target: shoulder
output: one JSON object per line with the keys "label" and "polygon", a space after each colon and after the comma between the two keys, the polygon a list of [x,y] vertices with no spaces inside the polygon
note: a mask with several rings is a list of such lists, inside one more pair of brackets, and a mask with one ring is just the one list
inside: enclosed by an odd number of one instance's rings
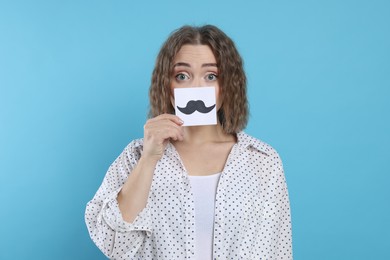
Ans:
{"label": "shoulder", "polygon": [[125,148],[125,150],[129,150],[130,151],[136,149],[142,149],[143,147],[143,138],[138,138],[140,139],[135,139],[130,142]]}
{"label": "shoulder", "polygon": [[122,153],[122,155],[124,155],[129,158],[133,158],[137,160],[140,158],[143,148],[143,138],[139,138],[141,139],[135,139],[130,142],[124,149]]}
{"label": "shoulder", "polygon": [[253,160],[254,163],[258,160],[261,160],[260,168],[262,169],[263,177],[268,179],[272,177],[278,176],[279,179],[284,180],[284,176],[283,163],[279,154],[271,145],[258,139],[243,132],[237,133],[237,144],[239,144],[240,153],[246,155],[249,160]]}

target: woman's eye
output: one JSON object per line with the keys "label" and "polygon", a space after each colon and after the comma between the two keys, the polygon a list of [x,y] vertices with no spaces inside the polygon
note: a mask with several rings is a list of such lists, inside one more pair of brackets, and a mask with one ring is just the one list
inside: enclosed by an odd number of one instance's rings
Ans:
{"label": "woman's eye", "polygon": [[180,81],[186,80],[188,77],[188,76],[182,73],[180,73],[176,75],[175,78]]}
{"label": "woman's eye", "polygon": [[212,81],[218,80],[217,79],[217,75],[215,74],[209,74],[206,76],[207,80]]}

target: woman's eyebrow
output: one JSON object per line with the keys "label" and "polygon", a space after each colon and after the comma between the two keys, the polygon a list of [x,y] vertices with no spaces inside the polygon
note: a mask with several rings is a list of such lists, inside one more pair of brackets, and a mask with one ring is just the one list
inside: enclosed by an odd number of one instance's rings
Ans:
{"label": "woman's eyebrow", "polygon": [[[183,62],[179,62],[175,64],[174,63],[174,67],[182,66],[186,67],[190,67],[192,66],[188,63]],[[218,67],[216,63],[205,63],[201,65],[203,66],[201,67]]]}
{"label": "woman's eyebrow", "polygon": [[174,67],[183,66],[187,67],[191,67],[189,63],[179,62],[175,64],[174,63]]}
{"label": "woman's eyebrow", "polygon": [[202,67],[218,67],[216,63],[204,63],[206,64],[202,64]]}

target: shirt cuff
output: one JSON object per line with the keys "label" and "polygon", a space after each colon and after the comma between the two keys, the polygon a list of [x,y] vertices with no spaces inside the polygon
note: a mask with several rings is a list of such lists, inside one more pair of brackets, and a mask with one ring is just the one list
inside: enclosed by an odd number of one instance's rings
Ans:
{"label": "shirt cuff", "polygon": [[114,231],[121,232],[142,231],[146,232],[147,236],[151,236],[151,220],[150,211],[148,207],[146,207],[140,212],[132,223],[126,222],[122,217],[117,200],[117,196],[121,189],[121,188],[111,194],[103,203],[102,216],[105,221]]}

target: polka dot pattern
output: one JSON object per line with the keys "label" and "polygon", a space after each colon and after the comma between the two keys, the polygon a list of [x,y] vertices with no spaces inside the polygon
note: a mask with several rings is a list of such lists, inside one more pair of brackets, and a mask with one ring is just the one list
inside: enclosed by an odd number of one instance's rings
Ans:
{"label": "polka dot pattern", "polygon": [[[118,193],[140,157],[142,149],[142,138],[130,143],[110,167],[100,187],[92,200],[87,204],[85,218],[88,230],[92,239],[104,254],[113,259],[194,259],[195,251],[195,220],[194,199],[188,176],[174,146],[169,144],[156,167],[147,205],[139,214],[133,223],[126,223],[122,218],[116,199]],[[240,131],[237,135],[237,142],[233,147],[219,181],[216,194],[214,224],[214,259],[292,259],[291,221],[288,193],[281,160],[276,151],[267,144]]]}

